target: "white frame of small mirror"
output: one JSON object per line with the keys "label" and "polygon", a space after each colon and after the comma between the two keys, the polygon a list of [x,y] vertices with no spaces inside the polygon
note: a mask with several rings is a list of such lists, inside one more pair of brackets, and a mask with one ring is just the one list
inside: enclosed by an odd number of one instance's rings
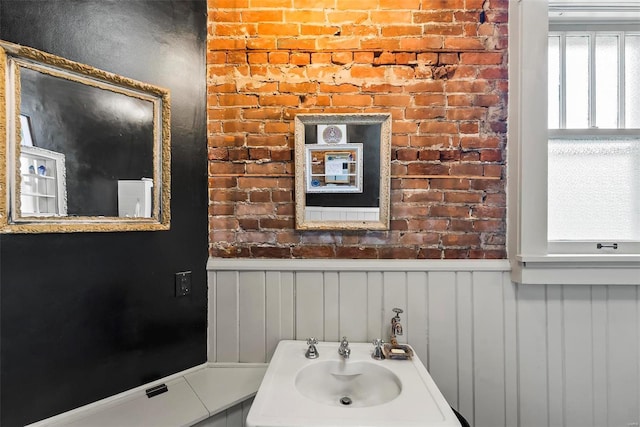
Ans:
{"label": "white frame of small mirror", "polygon": [[[141,82],[41,51],[0,40],[0,233],[53,233],[76,232],[144,231],[165,230],[170,229],[170,167],[171,163],[170,108],[170,94],[167,89]],[[82,216],[66,215],[63,211],[53,215],[20,214],[22,176],[20,168],[22,128],[20,107],[21,103],[20,67],[37,71],[44,74],[108,91],[151,103],[153,112],[153,156],[151,160],[153,166],[152,211],[150,217],[110,216]]]}
{"label": "white frame of small mirror", "polygon": [[[298,114],[295,118],[295,199],[296,205],[295,222],[297,230],[388,230],[390,217],[390,175],[391,153],[391,113],[345,113],[343,114]],[[321,180],[317,183],[309,182],[318,174],[322,175],[323,160],[309,154],[315,150],[322,152],[353,150],[357,153],[353,163],[362,165],[351,170],[352,179],[339,185],[329,185]],[[354,128],[371,126],[378,140],[350,140]],[[366,199],[376,198],[374,205],[352,205],[358,193],[366,192],[371,183],[378,190],[377,194],[368,195]],[[308,202],[309,197],[316,197],[317,193],[331,196],[337,205],[326,206]],[[327,141],[321,141],[323,134],[317,130],[321,126],[326,126],[338,132],[332,134]],[[368,155],[377,156],[378,161],[375,168],[362,159]],[[306,191],[310,188],[324,188],[320,191]],[[315,165],[316,172],[311,174]]]}

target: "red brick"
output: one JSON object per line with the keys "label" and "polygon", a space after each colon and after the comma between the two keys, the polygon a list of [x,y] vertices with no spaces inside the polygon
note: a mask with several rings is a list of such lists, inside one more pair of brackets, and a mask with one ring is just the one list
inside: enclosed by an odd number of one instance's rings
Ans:
{"label": "red brick", "polygon": [[211,201],[216,202],[243,202],[247,200],[247,195],[246,191],[238,190],[216,190],[211,197]]}
{"label": "red brick", "polygon": [[416,106],[444,106],[446,97],[442,94],[427,94],[425,95],[415,95],[414,102]]}
{"label": "red brick", "polygon": [[291,249],[293,258],[335,258],[335,247],[327,245],[322,246],[320,245],[310,245],[304,246],[298,245]]}
{"label": "red brick", "polygon": [[422,0],[422,9],[427,10],[461,9],[463,9],[465,0]]}
{"label": "red brick", "polygon": [[417,259],[442,259],[443,257],[443,253],[440,249],[436,248],[420,248]]}
{"label": "red brick", "polygon": [[[437,148],[447,147],[451,146],[451,140],[449,136],[435,135],[412,135],[410,138],[410,145],[414,147],[439,147]],[[439,155],[436,154],[432,159],[439,158]]]}
{"label": "red brick", "polygon": [[297,22],[301,23],[318,22],[324,22],[324,12],[320,10],[302,9],[295,9],[293,10],[289,9],[284,11],[285,22]]}
{"label": "red brick", "polygon": [[248,10],[244,9],[246,10],[242,10],[241,17],[243,22],[259,23],[262,22],[283,22],[283,10],[271,10],[267,9],[257,10]]}
{"label": "red brick", "polygon": [[452,22],[454,14],[450,11],[434,10],[425,9],[423,6],[424,11],[413,12],[413,22],[416,23],[446,22]]}
{"label": "red brick", "polygon": [[[444,48],[454,50],[484,50],[485,48],[483,41],[479,38],[465,37],[447,37],[444,41]],[[475,64],[482,63],[487,63],[485,62],[471,62],[472,58],[471,54],[465,53],[460,54],[460,63],[471,63]],[[501,55],[499,63],[501,63]]]}
{"label": "red brick", "polygon": [[[422,35],[422,27],[418,25],[394,25],[390,26],[381,26],[381,35],[384,37],[398,37],[417,36]],[[428,34],[433,34],[432,32]]]}
{"label": "red brick", "polygon": [[460,58],[460,62],[464,64],[494,65],[498,64],[502,64],[503,60],[503,54],[499,52],[484,52],[482,53],[461,53]]}
{"label": "red brick", "polygon": [[407,175],[450,175],[450,167],[448,164],[444,164],[421,162],[417,162],[411,163],[407,166]]}
{"label": "red brick", "polygon": [[425,36],[418,38],[405,38],[401,39],[399,45],[400,49],[405,50],[416,50],[437,49],[442,48],[444,42],[443,37],[439,36]]}
{"label": "red brick", "polygon": [[239,228],[243,230],[248,231],[259,230],[259,222],[257,219],[251,218],[242,218],[238,220]]}
{"label": "red brick", "polygon": [[470,209],[465,206],[437,205],[439,206],[432,206],[429,211],[429,215],[433,217],[461,218],[469,218],[470,214]]}
{"label": "red brick", "polygon": [[426,191],[407,191],[404,192],[402,201],[406,203],[419,203],[440,202],[443,200],[443,196],[442,192]]}
{"label": "red brick", "polygon": [[335,105],[361,106],[370,106],[372,103],[372,97],[368,95],[346,95],[336,94],[332,96],[332,103],[335,107]]}
{"label": "red brick", "polygon": [[234,95],[223,94],[219,96],[220,104],[222,106],[254,106],[258,104],[258,98],[253,95],[242,95],[238,94]]}
{"label": "red brick", "polygon": [[399,149],[401,150],[396,150],[396,157],[398,160],[409,161],[414,161],[418,159],[418,151],[413,149]]}
{"label": "red brick", "polygon": [[306,65],[310,64],[311,60],[310,59],[310,54],[308,53],[293,52],[290,56],[290,63],[293,65]]}
{"label": "red brick", "polygon": [[480,236],[476,234],[468,233],[463,234],[446,234],[442,236],[442,244],[445,246],[476,246],[476,247],[480,245]]}
{"label": "red brick", "polygon": [[473,204],[481,203],[484,195],[480,192],[454,191],[448,191],[444,193],[444,201],[451,203],[475,203]]}
{"label": "red brick", "polygon": [[238,227],[238,223],[235,218],[221,217],[223,218],[215,217],[209,219],[210,226],[214,229],[235,229]]}
{"label": "red brick", "polygon": [[327,16],[329,23],[352,23],[357,24],[365,22],[368,18],[368,12],[364,11],[357,10],[349,11],[339,11],[328,9]]}
{"label": "red brick", "polygon": [[417,250],[412,247],[402,247],[397,246],[391,247],[385,246],[378,249],[378,258],[383,259],[413,259],[417,257]]}
{"label": "red brick", "polygon": [[456,134],[458,131],[458,126],[456,123],[445,121],[427,121],[420,124],[420,132],[424,133],[435,134]]}
{"label": "red brick", "polygon": [[334,52],[332,55],[331,59],[333,63],[338,64],[347,64],[352,62],[353,60],[353,53],[351,52]]}
{"label": "red brick", "polygon": [[378,253],[375,248],[358,246],[359,247],[348,247],[340,246],[336,248],[336,258],[355,259],[374,259],[378,258]]}
{"label": "red brick", "polygon": [[438,244],[440,239],[440,235],[436,233],[429,233],[421,232],[419,233],[413,232],[409,233],[403,233],[398,241],[404,245],[418,245],[422,246],[427,245],[433,245]]}
{"label": "red brick", "polygon": [[270,246],[253,246],[250,248],[251,256],[257,258],[291,258],[291,252],[290,248],[286,247],[285,248]]}
{"label": "red brick", "polygon": [[407,108],[405,112],[405,119],[415,119],[419,120],[430,119],[444,118],[445,114],[445,109],[440,107],[431,108],[423,107],[417,108]]}
{"label": "red brick", "polygon": [[[454,36],[462,35],[464,31],[462,25],[455,23],[457,24],[429,24],[425,26],[425,34],[433,35]],[[447,43],[448,37],[445,41],[445,48],[451,48]]]}

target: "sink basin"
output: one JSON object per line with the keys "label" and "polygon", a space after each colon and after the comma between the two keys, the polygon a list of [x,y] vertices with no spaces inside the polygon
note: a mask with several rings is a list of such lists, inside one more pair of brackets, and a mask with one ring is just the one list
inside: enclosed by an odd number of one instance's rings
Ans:
{"label": "sink basin", "polygon": [[411,360],[375,360],[370,357],[374,346],[368,343],[350,343],[351,354],[349,359],[342,359],[338,354],[339,342],[323,342],[316,344],[320,356],[316,359],[307,359],[304,355],[307,348],[306,341],[288,341],[279,342],[245,422],[248,427],[327,427],[352,426],[387,427],[392,425],[407,427],[460,427],[459,422],[429,374],[415,354]]}
{"label": "sink basin", "polygon": [[307,398],[326,405],[339,406],[366,407],[383,404],[395,398],[400,394],[401,386],[399,378],[390,370],[376,363],[357,361],[359,362],[343,361],[324,361],[309,365],[301,370],[296,376],[295,385],[299,392]]}

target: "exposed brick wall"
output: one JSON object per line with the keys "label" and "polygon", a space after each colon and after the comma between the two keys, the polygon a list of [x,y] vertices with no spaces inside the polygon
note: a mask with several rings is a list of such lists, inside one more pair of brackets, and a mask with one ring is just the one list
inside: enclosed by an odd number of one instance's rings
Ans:
{"label": "exposed brick wall", "polygon": [[[507,0],[209,0],[208,49],[208,122],[210,255],[215,257],[342,258],[505,258],[505,170],[507,79]],[[294,230],[293,119],[296,113],[392,112],[392,132],[391,231],[382,232],[337,232],[299,231]]]}

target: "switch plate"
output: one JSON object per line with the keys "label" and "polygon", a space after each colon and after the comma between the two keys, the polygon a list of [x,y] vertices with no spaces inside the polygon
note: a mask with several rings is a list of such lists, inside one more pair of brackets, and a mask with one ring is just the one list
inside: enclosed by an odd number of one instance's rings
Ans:
{"label": "switch plate", "polygon": [[192,271],[181,272],[175,273],[175,297],[188,296],[191,292],[191,279]]}

